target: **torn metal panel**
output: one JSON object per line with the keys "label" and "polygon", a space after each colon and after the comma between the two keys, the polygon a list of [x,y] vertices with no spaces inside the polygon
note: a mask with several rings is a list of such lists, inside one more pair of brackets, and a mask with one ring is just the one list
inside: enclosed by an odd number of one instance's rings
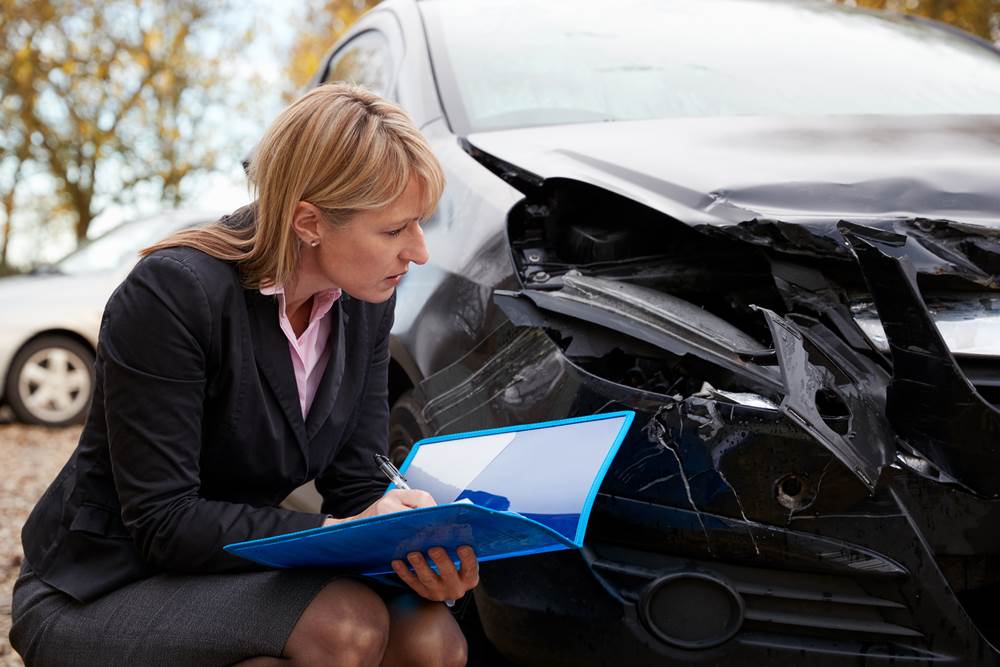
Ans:
{"label": "torn metal panel", "polygon": [[856,254],[875,302],[887,336],[893,361],[893,377],[887,395],[887,415],[897,434],[948,474],[979,493],[991,497],[1000,495],[1000,412],[983,399],[960,368],[929,314],[917,285],[913,268],[904,260],[907,238],[843,222],[842,230]]}
{"label": "torn metal panel", "polygon": [[[557,291],[524,290],[521,294],[540,308],[615,330],[678,355],[692,354],[737,374],[748,383],[766,392],[781,390],[781,384],[773,370],[750,361],[745,358],[767,358],[771,351],[723,320],[690,303],[655,290],[621,282],[583,276],[576,272],[569,272],[563,277],[564,287]],[[510,293],[498,293],[502,299],[516,295]]]}
{"label": "torn metal panel", "polygon": [[[864,220],[870,227],[911,237],[916,241],[905,248],[905,255],[919,274],[938,277],[950,276],[990,289],[1000,289],[1000,228],[995,226],[966,224],[951,219],[930,219],[918,216],[851,217]],[[838,227],[843,214],[809,222],[753,217],[728,226],[700,225],[697,230],[712,237],[735,239],[756,246],[769,248],[788,256],[809,256],[827,259],[850,259],[850,249]]]}
{"label": "torn metal panel", "polygon": [[894,224],[893,231],[909,237],[914,241],[907,250],[907,256],[918,273],[946,273],[959,276],[985,287],[996,289],[1000,288],[1000,227],[970,224],[948,219],[933,219],[926,217],[916,217],[912,219],[899,221]]}
{"label": "torn metal panel", "polygon": [[766,397],[746,392],[732,392],[716,389],[706,384],[704,391],[708,398],[712,398],[719,402],[777,411],[780,407],[775,403]]}
{"label": "torn metal panel", "polygon": [[[793,313],[787,319],[796,326],[816,354],[809,356],[813,363],[818,362],[834,372],[839,392],[848,394],[867,407],[869,412],[880,416],[884,413],[885,397],[885,390],[890,380],[890,374],[881,366],[875,363],[868,357],[857,352],[818,320],[810,317]],[[878,425],[870,424],[863,425],[870,430],[878,430],[888,438],[888,424],[881,418]]]}
{"label": "torn metal panel", "polygon": [[708,552],[712,553],[711,541],[701,513],[692,494],[690,481],[681,456],[678,449],[678,444],[673,438],[667,437],[668,429],[660,420],[661,412],[668,410],[673,406],[669,404],[659,410],[655,416],[647,423],[646,428],[647,437],[652,441],[657,443],[663,450],[670,453],[676,463],[679,474],[679,479],[684,489],[686,497],[692,511],[694,512],[705,539],[705,545]]}
{"label": "torn metal panel", "polygon": [[434,433],[473,430],[597,413],[616,405],[639,411],[655,411],[664,399],[662,395],[622,385],[587,373],[568,360],[558,346],[539,328],[517,327],[507,323],[494,331],[472,350],[450,366],[427,378],[415,388],[415,394],[425,407],[422,415]]}
{"label": "torn metal panel", "polygon": [[[647,442],[634,441],[628,450],[619,452],[603,488],[609,493],[692,510],[774,525],[786,525],[790,515],[807,508],[816,513],[843,513],[868,496],[867,488],[820,444],[788,418],[771,401],[759,395],[720,391],[706,385],[698,395],[668,399],[649,419],[644,429]],[[782,502],[783,483],[798,485],[788,493],[796,498],[794,506]],[[754,548],[753,539],[746,546]]]}
{"label": "torn metal panel", "polygon": [[[857,370],[845,362],[844,354],[848,347],[825,354],[827,365],[812,363],[799,326],[769,310],[761,308],[771,331],[784,385],[784,398],[781,404],[781,411],[828,449],[872,490],[883,467],[893,460],[895,452],[891,433],[878,417],[878,400],[872,400],[863,389],[872,387]],[[848,409],[841,433],[830,426],[830,415],[822,414],[816,402],[825,395],[828,391],[832,399]]]}
{"label": "torn metal panel", "polygon": [[781,220],[755,216],[751,213],[737,224],[726,226],[701,225],[697,230],[712,237],[735,239],[752,245],[769,248],[790,255],[848,258],[848,252],[839,241],[837,237],[826,233],[831,227],[821,224],[803,225]]}
{"label": "torn metal panel", "polygon": [[758,342],[723,320],[690,303],[659,291],[622,282],[587,277],[577,272],[569,272],[564,277],[564,288],[560,297],[570,301],[592,303],[616,314],[636,319],[643,318],[657,322],[658,328],[669,330],[675,338],[687,338],[695,345],[714,355],[759,356],[767,355],[770,351]]}
{"label": "torn metal panel", "polygon": [[842,291],[834,286],[819,270],[799,264],[784,261],[771,257],[770,262],[774,281],[789,311],[811,311],[825,318],[851,346],[860,349],[872,349],[873,344],[865,329],[856,321]]}
{"label": "torn metal panel", "polygon": [[[456,369],[462,381],[450,382],[446,379],[455,375],[447,369],[421,383],[419,390],[424,399],[423,418],[435,426],[437,434],[449,428],[456,430],[466,417],[481,407],[499,399],[516,415],[523,410],[536,410],[542,398],[553,395],[552,389],[560,380],[563,358],[560,351],[543,332],[537,329],[519,329],[514,331],[504,330],[507,339],[491,358],[468,375],[460,367]],[[560,407],[549,403],[548,408],[557,413]]]}
{"label": "torn metal panel", "polygon": [[601,357],[618,348],[628,354],[652,357],[658,355],[658,348],[642,341],[614,332],[602,327],[594,327],[584,321],[540,309],[529,299],[520,297],[520,293],[497,290],[494,295],[494,300],[514,325],[528,327],[538,327],[549,330],[557,330],[569,343],[564,353],[571,358],[588,357]]}

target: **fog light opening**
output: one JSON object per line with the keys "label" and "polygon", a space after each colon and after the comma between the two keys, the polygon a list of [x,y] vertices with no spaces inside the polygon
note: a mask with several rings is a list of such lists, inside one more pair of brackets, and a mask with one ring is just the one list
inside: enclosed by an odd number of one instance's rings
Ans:
{"label": "fog light opening", "polygon": [[643,622],[652,634],[666,643],[685,649],[706,649],[721,645],[730,639],[739,631],[744,619],[744,604],[741,596],[727,583],[712,575],[695,572],[682,572],[665,576],[650,584],[640,601],[640,615]]}

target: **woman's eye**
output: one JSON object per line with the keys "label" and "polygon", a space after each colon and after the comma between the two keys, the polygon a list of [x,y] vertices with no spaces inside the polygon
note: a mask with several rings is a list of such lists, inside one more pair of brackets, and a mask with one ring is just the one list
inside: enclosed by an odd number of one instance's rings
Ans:
{"label": "woman's eye", "polygon": [[393,237],[397,237],[398,236],[405,230],[405,226],[403,227],[389,231],[388,234]]}

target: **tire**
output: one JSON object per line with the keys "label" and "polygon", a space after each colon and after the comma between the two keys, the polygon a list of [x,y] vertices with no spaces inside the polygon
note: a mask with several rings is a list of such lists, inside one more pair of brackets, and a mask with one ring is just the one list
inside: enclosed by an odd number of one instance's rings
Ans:
{"label": "tire", "polygon": [[72,338],[58,335],[47,335],[30,341],[14,357],[6,379],[5,394],[7,401],[18,420],[28,424],[59,427],[82,422],[87,414],[94,387],[94,356],[90,349]]}
{"label": "tire", "polygon": [[414,395],[413,390],[407,390],[401,394],[390,410],[389,419],[389,436],[388,441],[389,457],[397,467],[402,464],[415,442],[430,435],[430,428],[422,416],[422,407]]}

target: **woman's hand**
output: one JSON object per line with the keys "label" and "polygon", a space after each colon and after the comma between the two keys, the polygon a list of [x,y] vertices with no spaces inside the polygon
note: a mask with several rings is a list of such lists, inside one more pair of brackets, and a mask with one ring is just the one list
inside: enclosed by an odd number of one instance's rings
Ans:
{"label": "woman's hand", "polygon": [[436,574],[420,552],[407,553],[407,559],[412,568],[412,572],[402,560],[391,561],[394,572],[421,597],[434,601],[455,601],[478,584],[479,580],[477,559],[472,547],[462,545],[457,551],[460,562],[460,569],[456,569],[446,550],[440,547],[431,548],[427,551],[437,568]]}
{"label": "woman's hand", "polygon": [[[436,574],[420,552],[412,552],[406,555],[412,572],[402,560],[392,561],[393,569],[403,582],[410,586],[419,596],[432,601],[452,601],[458,599],[478,584],[478,562],[472,547],[462,546],[457,549],[461,567],[457,569],[444,548],[435,547],[428,550],[428,554],[437,568]],[[432,506],[436,504],[432,496],[424,491],[413,489],[393,489],[356,516],[345,519],[326,518],[323,525],[331,525],[345,521],[392,513],[415,508]]]}
{"label": "woman's hand", "polygon": [[323,522],[323,526],[334,525],[345,521],[358,519],[422,507],[434,506],[436,503],[431,495],[425,491],[414,489],[392,489],[359,514],[345,519],[338,519],[329,517]]}

